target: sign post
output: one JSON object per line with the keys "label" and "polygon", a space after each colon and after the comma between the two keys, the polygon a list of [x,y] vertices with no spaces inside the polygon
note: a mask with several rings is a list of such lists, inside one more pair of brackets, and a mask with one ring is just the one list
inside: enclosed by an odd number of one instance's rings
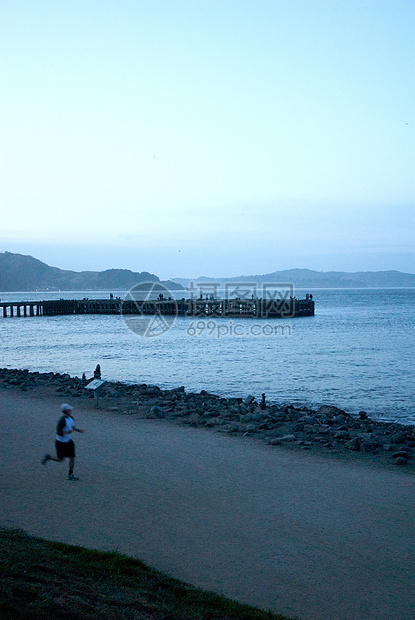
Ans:
{"label": "sign post", "polygon": [[96,404],[97,410],[99,407],[99,403],[98,399],[99,395],[99,388],[107,382],[104,380],[97,379],[93,379],[92,381],[85,386],[85,389],[89,389],[94,391]]}

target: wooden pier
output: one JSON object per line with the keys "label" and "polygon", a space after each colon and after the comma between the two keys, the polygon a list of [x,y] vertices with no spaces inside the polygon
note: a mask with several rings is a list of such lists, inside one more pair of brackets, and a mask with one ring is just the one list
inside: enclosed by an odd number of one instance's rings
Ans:
{"label": "wooden pier", "polygon": [[200,318],[205,317],[215,318],[224,317],[287,318],[309,316],[314,316],[314,301],[308,297],[304,299],[264,299],[260,298],[248,299],[186,299],[160,298],[156,300],[141,300],[113,298],[108,299],[58,300],[10,302],[0,302],[0,314],[3,318],[12,317],[49,316],[83,314],[129,315],[133,314],[152,315],[158,314],[162,315],[196,317]]}

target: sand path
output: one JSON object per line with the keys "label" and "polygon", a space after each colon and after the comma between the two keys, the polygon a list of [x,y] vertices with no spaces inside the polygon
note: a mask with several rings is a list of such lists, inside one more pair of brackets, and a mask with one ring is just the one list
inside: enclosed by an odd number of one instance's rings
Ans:
{"label": "sand path", "polygon": [[44,468],[39,464],[44,452],[53,450],[54,430],[61,400],[54,396],[43,398],[16,390],[0,390],[1,428],[0,525],[19,527],[37,536],[104,550],[116,550],[139,558],[153,567],[185,581],[244,602],[306,620],[409,620],[415,618],[415,526],[414,477],[400,470],[383,470],[366,464],[332,460],[303,452],[285,452],[245,438],[234,438],[212,432],[94,410],[90,401],[80,403],[75,413],[76,423],[88,432],[82,435],[75,434],[78,457],[76,472],[82,479],[76,483],[66,481],[67,465],[49,462]]}

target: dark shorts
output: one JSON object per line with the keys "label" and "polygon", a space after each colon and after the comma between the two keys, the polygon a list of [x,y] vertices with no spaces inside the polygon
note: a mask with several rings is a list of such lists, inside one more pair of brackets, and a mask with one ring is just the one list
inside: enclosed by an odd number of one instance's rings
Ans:
{"label": "dark shorts", "polygon": [[68,442],[62,442],[57,440],[55,441],[56,451],[57,455],[60,460],[66,457],[71,458],[75,457],[75,445],[72,439]]}

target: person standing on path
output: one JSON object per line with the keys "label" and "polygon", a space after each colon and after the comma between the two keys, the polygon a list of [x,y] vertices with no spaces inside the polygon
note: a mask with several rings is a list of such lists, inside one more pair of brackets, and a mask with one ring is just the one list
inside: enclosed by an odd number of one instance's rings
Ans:
{"label": "person standing on path", "polygon": [[61,405],[62,415],[57,424],[57,434],[55,444],[57,457],[49,455],[51,454],[46,454],[42,460],[42,464],[46,464],[50,460],[58,462],[62,462],[66,457],[69,458],[69,465],[68,480],[75,481],[80,480],[73,474],[75,459],[75,445],[71,437],[72,432],[76,431],[82,433],[85,431],[75,426],[74,419],[71,414],[74,409],[68,404],[66,403]]}

